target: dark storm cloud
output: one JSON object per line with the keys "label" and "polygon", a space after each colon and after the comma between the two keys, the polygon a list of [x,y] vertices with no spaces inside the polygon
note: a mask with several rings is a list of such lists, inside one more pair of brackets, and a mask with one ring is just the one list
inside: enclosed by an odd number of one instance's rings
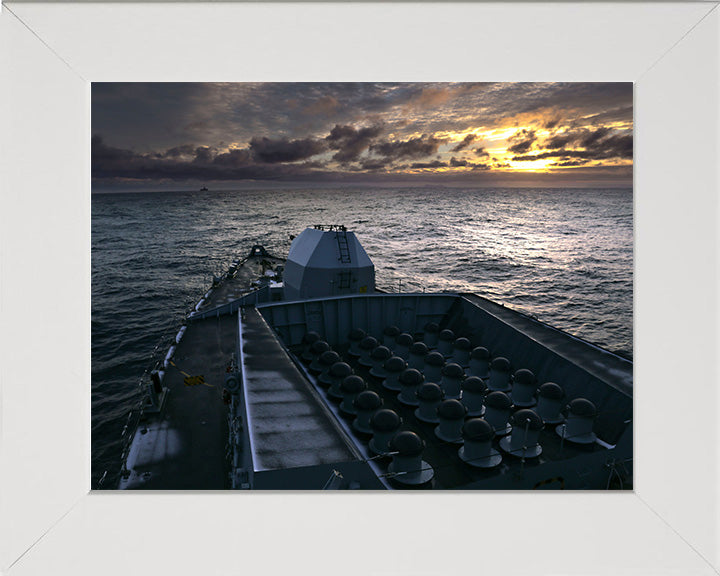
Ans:
{"label": "dark storm cloud", "polygon": [[286,178],[300,178],[311,175],[324,174],[315,170],[322,166],[317,163],[291,164],[284,165],[254,162],[253,156],[248,149],[235,149],[219,154],[211,147],[195,147],[192,159],[178,158],[173,153],[143,154],[106,145],[101,136],[92,136],[92,175],[94,179],[119,179],[220,180],[259,179],[272,180]]}
{"label": "dark storm cloud", "polygon": [[[514,128],[517,138],[493,145],[507,148],[517,158],[538,159],[531,154],[553,152],[558,163],[585,159],[632,158],[632,83],[174,83],[92,83],[92,111],[93,133],[106,135],[107,141],[93,140],[93,174],[97,183],[101,178],[177,178],[297,178],[325,173],[344,179],[343,172],[379,171],[401,175],[408,165],[438,162],[466,170],[452,170],[456,174],[484,169],[457,153],[489,161],[489,153],[478,145],[486,130]],[[491,166],[507,169],[506,152],[492,153],[503,161]],[[536,135],[542,129],[552,132],[545,138]],[[450,135],[442,140],[435,134]]]}
{"label": "dark storm cloud", "polygon": [[428,162],[413,163],[410,167],[412,169],[421,169],[434,168],[447,167],[448,165],[447,163],[437,160],[436,161]]}
{"label": "dark storm cloud", "polygon": [[633,155],[633,134],[626,134],[624,135],[616,135],[606,138],[601,142],[598,145],[600,152],[608,154],[612,154],[620,158],[628,159],[632,159]]}
{"label": "dark storm cloud", "polygon": [[633,140],[632,133],[625,131],[618,133],[607,127],[601,127],[597,129],[576,129],[554,135],[542,143],[543,148],[554,151],[550,157],[561,155],[564,149],[568,146],[587,149],[581,153],[588,155],[584,157],[601,159],[614,157],[623,158],[632,158],[633,152]]}
{"label": "dark storm cloud", "polygon": [[595,114],[584,118],[585,123],[596,125],[613,122],[622,122],[631,123],[633,120],[633,106],[621,106],[623,107],[616,108]]}
{"label": "dark storm cloud", "polygon": [[523,129],[511,136],[509,140],[516,143],[508,148],[509,152],[520,154],[523,154],[529,151],[536,140],[535,131]]}
{"label": "dark storm cloud", "polygon": [[449,167],[462,167],[469,168],[473,170],[488,170],[492,167],[485,163],[477,163],[473,162],[463,159],[457,159],[454,157],[452,157],[449,163]]}
{"label": "dark storm cloud", "polygon": [[171,149],[188,142],[204,142],[196,137],[196,133],[187,129],[186,125],[193,122],[200,123],[207,118],[208,107],[204,113],[194,111],[196,106],[204,100],[208,85],[197,83],[104,83],[92,82],[92,117],[93,133],[110,135],[113,143],[127,149],[132,148],[146,152],[162,149]]}
{"label": "dark storm cloud", "polygon": [[330,116],[335,113],[340,105],[339,99],[331,95],[320,96],[316,101],[311,103],[302,110],[303,114],[314,115],[321,115]]}
{"label": "dark storm cloud", "polygon": [[[597,113],[598,109],[606,110],[620,106],[626,106],[632,102],[632,83],[594,83],[570,82],[568,83],[527,83],[499,84],[498,87],[507,103],[506,112],[509,116],[515,113],[529,113],[540,110],[555,110],[560,108],[574,114],[584,114],[587,110]],[[557,117],[557,113],[553,113],[551,118]]]}
{"label": "dark storm cloud", "polygon": [[413,158],[420,158],[434,154],[437,152],[439,146],[444,140],[423,134],[422,136],[404,141],[392,141],[375,144],[370,147],[370,151],[379,155],[394,159]]}
{"label": "dark storm cloud", "polygon": [[580,141],[580,146],[587,148],[592,146],[607,136],[611,131],[611,129],[606,127],[602,127],[597,130],[593,131],[589,131]]}
{"label": "dark storm cloud", "polygon": [[332,157],[339,162],[345,163],[357,160],[362,153],[369,148],[375,138],[381,134],[384,128],[381,125],[359,128],[349,125],[339,125],[337,123],[326,138],[331,149],[339,151]]}
{"label": "dark storm cloud", "polygon": [[562,148],[576,141],[578,136],[574,133],[570,132],[566,132],[554,136],[544,142],[544,147],[551,149],[557,149]]}
{"label": "dark storm cloud", "polygon": [[195,177],[203,168],[192,165],[196,156],[194,156],[192,161],[169,159],[163,158],[164,154],[145,155],[106,145],[100,136],[92,136],[92,174],[94,178],[109,178],[113,177],[126,178],[172,178],[179,179]]}
{"label": "dark storm cloud", "polygon": [[527,152],[531,149],[534,139],[528,139],[519,142],[509,147],[508,150],[509,152],[522,154]]}
{"label": "dark storm cloud", "polygon": [[615,158],[624,159],[632,159],[633,153],[633,139],[632,134],[626,134],[622,135],[613,135],[596,142],[593,142],[593,146],[584,150],[562,149],[557,149],[533,155],[521,155],[512,157],[514,161],[529,161],[550,158],[574,158],[598,160]]}
{"label": "dark storm cloud", "polygon": [[334,125],[354,125],[361,119],[377,125],[376,117],[402,140],[403,134],[395,129],[407,124],[416,133],[432,133],[442,130],[464,130],[472,126],[497,126],[518,115],[536,114],[540,124],[556,127],[555,123],[560,116],[569,122],[586,118],[588,124],[619,120],[632,122],[632,83],[218,83],[92,83],[92,110],[93,132],[109,135],[117,146],[148,151],[172,148],[186,142],[216,146],[220,141],[246,143],[254,136],[272,137],[281,134],[291,140],[324,134]]}
{"label": "dark storm cloud", "polygon": [[566,167],[577,166],[581,166],[587,164],[590,160],[564,160],[566,161],[552,163],[552,166]]}
{"label": "dark storm cloud", "polygon": [[201,164],[206,164],[212,161],[216,152],[216,149],[207,146],[204,146],[196,148],[194,162]]}
{"label": "dark storm cloud", "polygon": [[326,133],[335,124],[352,124],[360,117],[368,118],[375,114],[381,114],[394,105],[397,85],[369,83],[92,83],[92,113],[93,133],[105,134],[118,146],[143,152],[172,148],[187,142],[215,146],[221,141],[245,144],[254,136],[276,137],[282,135],[291,140]]}
{"label": "dark storm cloud", "polygon": [[435,114],[422,115],[415,113],[413,119],[413,130],[417,132],[460,131],[483,126],[487,128],[514,126],[533,126],[540,128],[549,123],[554,127],[575,122],[581,125],[593,122],[583,120],[612,109],[617,110],[618,120],[632,122],[632,115],[624,112],[632,102],[632,83],[491,83],[487,84],[461,84],[448,86],[454,89],[450,98],[436,107]]}
{"label": "dark storm cloud", "polygon": [[553,118],[553,119],[546,121],[544,125],[543,126],[545,129],[550,130],[554,128],[560,123],[560,119],[558,118]]}
{"label": "dark storm cloud", "polygon": [[295,140],[279,139],[270,139],[266,137],[254,138],[250,141],[250,151],[255,159],[260,162],[267,163],[275,163],[294,162],[306,159],[321,153],[326,150],[326,144],[322,141],[309,138]]}
{"label": "dark storm cloud", "polygon": [[471,133],[466,136],[461,142],[451,149],[452,152],[457,152],[461,151],[465,149],[476,139],[476,135]]}
{"label": "dark storm cloud", "polygon": [[381,160],[376,160],[368,160],[364,161],[360,164],[361,169],[371,171],[381,170],[387,168],[388,162]]}
{"label": "dark storm cloud", "polygon": [[113,175],[119,171],[123,171],[135,164],[137,164],[139,159],[135,153],[129,150],[124,150],[107,146],[100,136],[94,135],[91,140],[92,169],[94,174],[107,175]]}
{"label": "dark storm cloud", "polygon": [[233,149],[225,153],[219,154],[214,157],[212,161],[214,164],[222,166],[245,166],[251,163],[252,159],[252,155],[248,149]]}
{"label": "dark storm cloud", "polygon": [[195,148],[192,144],[188,144],[168,149],[164,154],[160,154],[161,157],[175,158],[179,157],[184,156],[194,155]]}

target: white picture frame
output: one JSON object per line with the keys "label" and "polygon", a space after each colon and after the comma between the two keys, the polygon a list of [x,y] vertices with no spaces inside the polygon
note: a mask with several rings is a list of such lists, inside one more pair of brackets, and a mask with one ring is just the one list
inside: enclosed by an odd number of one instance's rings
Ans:
{"label": "white picture frame", "polygon": [[[0,17],[0,349],[2,432],[0,439],[0,572],[12,576],[51,574],[284,574],[441,575],[465,572],[513,574],[717,574],[720,569],[720,457],[718,365],[718,172],[720,17],[717,2],[609,3],[314,3],[59,3],[5,2]],[[635,490],[631,493],[445,493],[441,494],[205,493],[90,493],[90,82],[99,81],[474,81],[635,81]]]}

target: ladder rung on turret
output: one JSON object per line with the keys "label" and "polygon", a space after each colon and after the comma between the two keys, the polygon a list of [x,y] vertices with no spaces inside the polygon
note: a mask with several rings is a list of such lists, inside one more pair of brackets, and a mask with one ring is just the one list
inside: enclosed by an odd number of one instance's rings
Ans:
{"label": "ladder rung on turret", "polygon": [[351,261],[350,253],[349,248],[346,231],[342,230],[336,231],[336,237],[338,244],[340,256],[339,259],[341,263],[350,263]]}

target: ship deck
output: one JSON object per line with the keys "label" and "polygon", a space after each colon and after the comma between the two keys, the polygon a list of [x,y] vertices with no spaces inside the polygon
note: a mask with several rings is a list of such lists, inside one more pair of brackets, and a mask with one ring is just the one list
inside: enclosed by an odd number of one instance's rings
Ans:
{"label": "ship deck", "polygon": [[[124,489],[213,490],[229,488],[229,465],[226,451],[228,439],[228,406],[223,403],[222,394],[227,365],[237,351],[238,337],[237,314],[218,314],[203,318],[197,317],[187,324],[185,331],[165,372],[162,386],[168,390],[163,408],[159,413],[145,413],[137,428],[128,455],[126,467],[130,475],[120,480],[119,487]],[[265,269],[283,264],[284,260],[268,255],[248,256],[236,263],[234,273],[225,275],[221,283],[211,289],[196,312],[211,310],[235,300],[248,292],[253,282],[263,275]],[[185,378],[189,376],[203,376],[204,382],[186,386]]]}
{"label": "ship deck", "polygon": [[282,346],[257,309],[247,308],[241,318],[243,335],[242,356],[243,391],[255,472],[266,470],[282,469],[356,460],[359,456],[349,440],[338,426],[318,395],[284,350]]}
{"label": "ship deck", "polygon": [[284,264],[285,260],[267,254],[266,256],[252,256],[238,262],[234,273],[223,278],[222,282],[212,288],[202,304],[197,308],[196,312],[201,313],[233,302],[245,295],[251,288],[252,283],[263,277],[266,270]]}
{"label": "ship deck", "polygon": [[[632,450],[626,431],[632,418],[632,362],[624,359],[531,318],[473,295],[441,294],[375,294],[364,296],[332,297],[321,300],[262,304],[258,308],[272,327],[276,337],[298,357],[303,349],[302,339],[307,330],[317,331],[383,401],[383,407],[393,409],[402,419],[401,429],[415,432],[424,442],[423,459],[436,471],[432,483],[424,489],[508,489],[545,487],[555,478],[554,488],[591,489],[609,485],[612,465],[606,463],[631,458]],[[485,345],[493,355],[511,358],[513,370],[529,368],[541,382],[557,382],[564,388],[567,402],[575,398],[588,398],[599,411],[593,427],[599,441],[589,444],[577,444],[561,439],[552,424],[541,430],[539,438],[542,454],[524,459],[505,454],[501,466],[488,470],[468,466],[458,455],[459,444],[443,441],[435,435],[435,426],[415,418],[415,410],[399,401],[397,392],[388,391],[348,350],[347,334],[357,327],[380,339],[385,325],[395,324],[419,340],[423,339],[422,328],[429,320],[470,340],[472,346]],[[354,440],[357,448],[365,458],[373,458],[367,448],[367,438],[353,434],[350,423],[309,370],[305,375]],[[377,459],[379,474],[401,488],[387,468],[388,461]],[[493,442],[495,450],[501,450],[497,438]]]}
{"label": "ship deck", "polygon": [[[130,475],[120,486],[129,489],[200,490],[224,489],[228,487],[228,468],[225,451],[228,436],[227,407],[221,399],[226,366],[237,346],[237,331],[235,317],[228,316],[197,321],[189,326],[177,348],[171,364],[166,371],[163,385],[168,388],[168,396],[163,411],[159,414],[148,414],[136,432],[127,464]],[[203,376],[205,382],[189,386],[185,384],[185,376]]]}
{"label": "ship deck", "polygon": [[[159,414],[146,414],[138,427],[127,460],[128,477],[121,480],[120,489],[203,490],[229,489],[232,485],[228,443],[228,407],[222,399],[227,366],[234,356],[243,371],[243,401],[252,461],[249,470],[255,472],[255,488],[319,488],[333,470],[342,470],[371,490],[396,483],[386,472],[387,461],[372,456],[333,402],[326,400],[324,390],[288,351],[298,352],[297,341],[309,327],[300,317],[317,324],[320,312],[329,315],[320,323],[339,339],[333,346],[389,407],[402,417],[404,429],[413,431],[426,443],[423,458],[435,471],[433,489],[508,489],[535,484],[533,468],[543,467],[542,478],[561,472],[572,488],[590,488],[588,460],[597,460],[600,445],[580,447],[561,442],[551,427],[541,432],[542,456],[532,459],[505,458],[501,467],[487,471],[467,466],[458,456],[458,446],[437,439],[433,427],[414,418],[414,410],[404,405],[348,353],[342,336],[348,333],[352,319],[376,323],[375,330],[381,329],[390,311],[405,322],[407,310],[426,308],[413,322],[432,319],[463,334],[494,338],[501,352],[514,352],[531,367],[540,352],[543,364],[537,368],[570,378],[584,391],[586,378],[606,385],[599,401],[617,412],[630,415],[633,363],[542,323],[476,295],[379,295],[375,297],[331,298],[320,305],[312,301],[243,308],[242,314],[236,313],[238,299],[247,294],[253,281],[284,261],[264,254],[243,259],[208,293],[189,320],[183,337],[165,371],[166,402]],[[292,470],[297,486],[287,486],[287,471]],[[186,379],[203,375],[204,382]],[[281,311],[273,322],[274,310]],[[379,308],[369,305],[376,300]]]}

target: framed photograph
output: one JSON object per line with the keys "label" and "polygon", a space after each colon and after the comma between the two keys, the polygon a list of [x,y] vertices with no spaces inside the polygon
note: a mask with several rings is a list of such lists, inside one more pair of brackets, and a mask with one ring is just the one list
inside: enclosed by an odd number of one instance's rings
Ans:
{"label": "framed photograph", "polygon": [[[717,244],[719,18],[716,3],[607,4],[423,3],[263,3],[54,3],[6,2],[0,15],[2,97],[0,248],[0,317],[2,430],[0,480],[0,570],[11,575],[57,573],[226,573],[230,571],[383,574],[451,574],[474,568],[514,574],[716,574],[720,568],[720,503],[717,348]],[[355,493],[198,491],[112,492],[94,490],[91,469],[91,412],[91,301],[91,173],[92,83],[221,82],[457,82],[632,83],[634,259],[633,491],[469,491],[434,493]],[[433,144],[432,157],[411,159],[413,171],[466,167],[483,159],[459,157],[475,135],[447,135],[448,158]],[[534,134],[509,135],[518,157],[536,154]],[[288,150],[267,138],[247,154],[286,154]],[[380,160],[396,161],[398,148],[372,141]],[[337,134],[337,146],[326,155],[358,152]],[[573,163],[583,154],[577,152],[556,161]]]}

